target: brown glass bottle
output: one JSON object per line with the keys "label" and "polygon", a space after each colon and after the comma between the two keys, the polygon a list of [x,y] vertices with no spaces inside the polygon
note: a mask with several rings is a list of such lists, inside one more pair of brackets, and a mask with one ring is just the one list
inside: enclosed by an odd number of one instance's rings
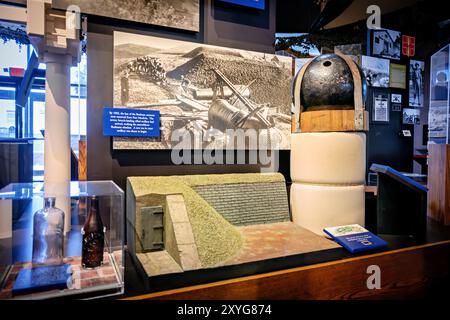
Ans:
{"label": "brown glass bottle", "polygon": [[88,216],[82,230],[83,239],[82,248],[82,266],[85,268],[95,268],[101,266],[103,262],[104,244],[104,229],[99,210],[99,203],[98,198],[95,196],[89,199],[88,212]]}

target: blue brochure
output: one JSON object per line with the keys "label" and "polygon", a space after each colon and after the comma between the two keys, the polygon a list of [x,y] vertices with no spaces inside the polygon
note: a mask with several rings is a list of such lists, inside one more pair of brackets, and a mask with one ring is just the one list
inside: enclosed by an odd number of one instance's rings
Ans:
{"label": "blue brochure", "polygon": [[65,264],[64,265],[48,266],[44,266],[22,269],[17,276],[16,280],[13,287],[13,296],[18,295],[29,294],[38,292],[58,289],[61,290],[66,289],[70,286],[72,273],[71,265]]}
{"label": "blue brochure", "polygon": [[345,248],[352,253],[357,253],[372,250],[386,248],[388,243],[359,225],[356,224],[352,225],[325,228],[324,231],[327,234],[334,240]]}

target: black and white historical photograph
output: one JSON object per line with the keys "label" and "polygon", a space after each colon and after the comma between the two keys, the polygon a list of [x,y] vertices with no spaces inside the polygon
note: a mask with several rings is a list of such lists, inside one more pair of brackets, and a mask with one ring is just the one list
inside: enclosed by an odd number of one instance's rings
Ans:
{"label": "black and white historical photograph", "polygon": [[55,8],[66,10],[70,5],[75,5],[80,8],[82,13],[90,14],[138,22],[199,32],[199,0],[132,0],[134,1],[121,0],[54,0],[52,4]]}
{"label": "black and white historical photograph", "polygon": [[375,56],[386,58],[399,60],[401,53],[401,33],[397,31],[386,29],[380,30],[373,30],[372,55]]}
{"label": "black and white historical photograph", "polygon": [[353,44],[339,45],[334,47],[334,52],[338,54],[341,54],[346,55],[350,57],[359,65],[361,64],[362,48],[361,44],[359,43],[357,44]]}
{"label": "black and white historical photograph", "polygon": [[362,56],[361,63],[362,69],[366,79],[367,85],[373,87],[385,87],[385,88],[389,87],[390,71],[390,64],[389,60],[367,56]]}
{"label": "black and white historical photograph", "polygon": [[[437,139],[445,139],[447,134],[447,122],[449,117],[448,114],[448,110],[447,106],[439,106],[437,107],[430,107],[428,116],[429,118],[429,137]],[[442,143],[446,143],[445,141]]]}
{"label": "black and white historical photograph", "polygon": [[291,120],[291,85],[293,77],[293,58],[207,45],[190,42],[118,32],[114,32],[114,107],[150,110],[159,110],[161,114],[161,139],[143,138],[114,138],[113,149],[174,149],[172,133],[179,129],[203,133],[212,128],[218,130],[224,137],[228,129],[254,129],[260,134],[266,134],[271,137],[276,136],[280,150],[290,149]]}
{"label": "black and white historical photograph", "polygon": [[424,103],[424,61],[410,60],[410,66],[409,89],[409,107],[422,107]]}
{"label": "black and white historical photograph", "polygon": [[404,108],[403,111],[403,124],[418,125],[420,125],[420,109],[406,108]]}

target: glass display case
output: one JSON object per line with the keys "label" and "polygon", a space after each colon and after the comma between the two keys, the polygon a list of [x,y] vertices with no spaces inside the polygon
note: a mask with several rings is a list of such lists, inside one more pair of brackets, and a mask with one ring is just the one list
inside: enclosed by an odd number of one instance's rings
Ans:
{"label": "glass display case", "polygon": [[76,298],[95,298],[124,293],[124,218],[123,211],[124,193],[117,185],[110,181],[97,182],[73,182],[64,185],[39,183],[11,184],[0,190],[0,299],[37,299],[56,298],[64,296],[72,296]]}
{"label": "glass display case", "polygon": [[450,43],[431,56],[430,93],[429,124],[429,143],[434,144],[449,144],[449,108],[450,104],[449,99],[449,82],[448,84],[450,69],[449,57],[450,49]]}

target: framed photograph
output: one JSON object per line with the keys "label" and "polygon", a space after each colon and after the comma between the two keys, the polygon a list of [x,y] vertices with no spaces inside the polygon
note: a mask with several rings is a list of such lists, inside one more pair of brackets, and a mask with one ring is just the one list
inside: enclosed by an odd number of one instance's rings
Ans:
{"label": "framed photograph", "polygon": [[389,121],[389,115],[390,111],[389,102],[389,94],[386,93],[374,92],[373,96],[372,115],[372,122],[377,123],[388,123]]}
{"label": "framed photograph", "polygon": [[364,75],[366,79],[367,85],[373,87],[380,87],[387,88],[389,87],[390,69],[390,64],[389,60],[367,56],[362,56],[361,60],[361,64]]}
{"label": "framed photograph", "polygon": [[358,65],[361,65],[362,48],[361,44],[346,44],[348,45],[343,45],[335,46],[334,48],[334,52],[339,54],[343,54],[348,56],[354,60]]}
{"label": "framed photograph", "polygon": [[379,30],[372,30],[372,56],[380,57],[399,60],[401,53],[401,32],[387,29],[381,29]]}
{"label": "framed photograph", "polygon": [[400,104],[402,103],[402,95],[400,94],[391,94],[391,103]]}
{"label": "framed photograph", "polygon": [[391,63],[390,66],[390,87],[395,88],[406,89],[406,81],[407,69],[405,65],[403,65]]}
{"label": "framed photograph", "polygon": [[403,111],[403,115],[402,120],[403,118],[403,124],[408,125],[420,125],[420,109],[404,108]]}
{"label": "framed photograph", "polygon": [[[180,133],[185,134],[186,149],[244,149],[236,144],[230,147],[229,131],[255,131],[258,138],[258,147],[262,145],[261,140],[269,141],[271,148],[282,150],[290,150],[291,123],[291,87],[294,70],[294,61],[291,57],[201,44],[192,42],[120,32],[114,32],[114,108],[124,108],[160,111],[160,138],[147,138],[113,137],[113,150],[171,150],[180,147]],[[212,139],[208,138],[211,130],[215,131]],[[245,150],[256,149],[246,145]],[[277,141],[275,147],[272,141]]]}
{"label": "framed photograph", "polygon": [[424,104],[424,75],[425,63],[422,61],[412,60],[411,58],[410,62],[410,66],[409,89],[409,107],[422,107]]}
{"label": "framed photograph", "polygon": [[74,5],[80,8],[82,13],[108,17],[118,19],[156,25],[198,32],[200,19],[200,7],[199,0],[136,0],[132,1],[126,0],[53,0],[52,6],[57,9],[66,10],[69,6]]}
{"label": "framed photograph", "polygon": [[447,109],[446,105],[441,107],[430,107],[429,112],[429,137],[439,139],[445,139],[447,134],[447,124],[448,118]]}

